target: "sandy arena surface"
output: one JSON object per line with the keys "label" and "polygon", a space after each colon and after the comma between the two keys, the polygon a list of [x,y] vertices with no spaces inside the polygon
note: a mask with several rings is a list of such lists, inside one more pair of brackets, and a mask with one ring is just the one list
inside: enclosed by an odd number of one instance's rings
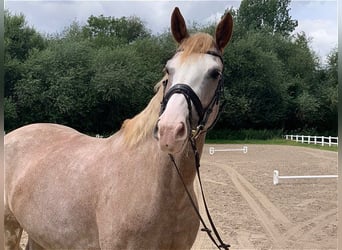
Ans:
{"label": "sandy arena surface", "polygon": [[[277,186],[273,185],[273,171],[278,170],[281,175],[337,175],[337,152],[325,151],[301,147],[266,145],[247,145],[249,151],[245,154],[241,152],[217,152],[213,155],[209,155],[209,147],[213,146],[217,149],[240,148],[245,145],[205,145],[201,161],[201,175],[208,204],[212,217],[223,240],[231,245],[231,250],[238,249],[318,249],[337,249],[337,179],[311,179],[281,180]],[[216,249],[204,231],[199,233],[192,250],[207,250]],[[22,241],[23,248],[27,239],[25,234]],[[201,208],[203,216],[203,205],[201,204]]]}
{"label": "sandy arena surface", "polygon": [[[209,147],[213,146],[217,149],[236,148],[242,148],[242,145],[206,145],[201,159],[201,175],[210,210],[223,240],[231,245],[231,249],[337,249],[337,178],[331,179],[301,179],[281,180],[277,186],[273,185],[273,171],[278,170],[280,175],[337,175],[337,152],[333,152],[293,146],[257,145],[247,145],[249,151],[245,154],[241,152],[216,152],[212,157],[209,153]],[[208,238],[203,232],[199,232],[197,239],[192,249],[216,249]]]}

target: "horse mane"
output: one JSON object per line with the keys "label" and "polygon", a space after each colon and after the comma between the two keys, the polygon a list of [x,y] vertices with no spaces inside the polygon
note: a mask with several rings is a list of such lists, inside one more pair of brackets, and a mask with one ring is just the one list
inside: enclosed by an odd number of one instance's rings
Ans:
{"label": "horse mane", "polygon": [[159,116],[160,106],[163,96],[163,89],[160,87],[165,79],[167,79],[167,75],[165,75],[160,82],[155,85],[154,89],[156,93],[154,97],[150,101],[146,108],[140,113],[131,119],[125,120],[121,128],[123,132],[125,145],[129,147],[135,145],[148,136],[152,136],[152,132],[155,125]]}
{"label": "horse mane", "polygon": [[[124,142],[126,146],[130,147],[137,144],[142,140],[148,136],[152,136],[152,132],[155,126],[159,116],[160,106],[163,96],[163,88],[160,87],[165,79],[167,79],[167,75],[165,75],[160,82],[157,83],[155,87],[156,94],[151,100],[146,108],[140,113],[131,119],[125,120],[123,124],[121,129],[123,132],[124,138]],[[197,53],[205,53],[212,48],[217,49],[217,46],[212,36],[208,34],[204,33],[197,33],[183,40],[179,46],[178,51],[182,51],[182,59],[185,60],[190,54]]]}

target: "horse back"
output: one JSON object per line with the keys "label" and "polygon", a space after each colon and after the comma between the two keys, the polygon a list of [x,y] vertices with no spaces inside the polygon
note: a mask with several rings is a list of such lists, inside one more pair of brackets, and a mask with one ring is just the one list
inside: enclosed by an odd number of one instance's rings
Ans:
{"label": "horse back", "polygon": [[23,176],[29,172],[41,172],[48,168],[51,171],[53,167],[64,165],[65,166],[69,165],[72,158],[76,159],[72,154],[82,154],[82,149],[92,142],[91,141],[96,139],[82,134],[71,128],[61,125],[44,123],[42,124],[34,124],[25,126],[13,131],[6,135],[4,139],[5,159],[5,170],[6,184],[12,183],[16,179],[23,178]]}

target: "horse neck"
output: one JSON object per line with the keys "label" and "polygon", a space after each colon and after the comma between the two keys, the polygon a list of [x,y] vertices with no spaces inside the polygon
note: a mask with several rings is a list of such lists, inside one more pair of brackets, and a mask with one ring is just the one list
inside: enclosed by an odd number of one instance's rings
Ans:
{"label": "horse neck", "polygon": [[[155,96],[151,100],[147,107],[139,114],[133,118],[125,121],[119,134],[123,135],[123,148],[126,148],[131,151],[144,151],[143,156],[151,160],[151,164],[146,164],[145,168],[156,168],[151,170],[153,170],[159,178],[164,173],[167,177],[171,176],[175,176],[175,178],[179,179],[175,170],[172,162],[168,154],[160,150],[155,139],[152,137],[154,127],[159,116],[160,107],[160,103],[163,97],[163,89],[160,87]],[[194,152],[189,141],[187,146],[186,146],[184,151],[174,155],[174,159],[182,174],[186,183],[192,183],[196,173]],[[196,146],[200,156],[201,156],[205,138],[205,132],[196,139]],[[160,86],[162,81],[166,79],[165,77],[156,86]]]}
{"label": "horse neck", "polygon": [[[174,155],[175,162],[181,173],[183,177],[186,184],[188,184],[192,183],[196,174],[196,164],[195,153],[193,148],[189,141],[187,146],[186,146],[184,151],[178,154]],[[199,155],[200,159],[202,154],[204,144],[205,136],[205,134],[202,134],[202,135],[198,137],[196,141],[195,140],[196,149]],[[173,163],[169,160],[171,163],[168,164],[173,165]],[[170,167],[175,168],[175,165]],[[177,178],[179,178],[178,175]]]}

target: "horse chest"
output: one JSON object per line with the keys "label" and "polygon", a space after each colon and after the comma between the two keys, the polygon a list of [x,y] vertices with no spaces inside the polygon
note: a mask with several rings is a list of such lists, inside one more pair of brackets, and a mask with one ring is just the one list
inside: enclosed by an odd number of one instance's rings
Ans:
{"label": "horse chest", "polygon": [[128,198],[126,193],[125,205],[114,202],[107,202],[107,206],[103,206],[102,212],[97,215],[98,221],[100,240],[100,244],[102,248],[127,249],[188,249],[192,244],[196,236],[199,224],[193,209],[185,196],[180,198],[171,193],[171,192],[144,193],[131,193]]}

